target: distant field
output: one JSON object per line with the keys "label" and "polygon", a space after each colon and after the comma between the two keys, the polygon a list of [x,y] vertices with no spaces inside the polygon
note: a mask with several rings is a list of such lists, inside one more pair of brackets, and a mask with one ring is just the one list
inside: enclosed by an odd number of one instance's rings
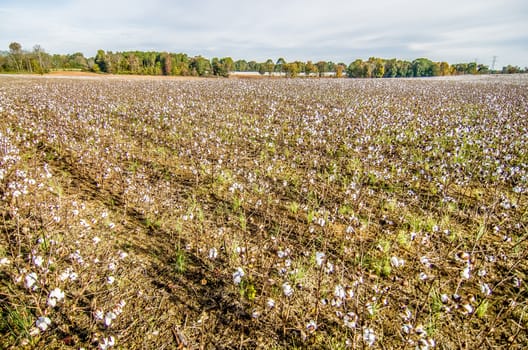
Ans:
{"label": "distant field", "polygon": [[76,71],[54,71],[43,75],[31,74],[0,74],[0,78],[5,77],[5,78],[12,77],[36,79],[43,78],[54,78],[91,79],[95,78],[102,79],[123,79],[128,80],[132,79],[163,80],[191,80],[202,79],[204,78],[189,76],[154,76],[140,75],[110,74]]}
{"label": "distant field", "polygon": [[279,348],[468,349],[491,348],[520,349],[528,345],[528,79],[527,75],[422,79],[186,79],[91,75],[73,73],[39,76],[0,76],[0,348],[70,349]]}

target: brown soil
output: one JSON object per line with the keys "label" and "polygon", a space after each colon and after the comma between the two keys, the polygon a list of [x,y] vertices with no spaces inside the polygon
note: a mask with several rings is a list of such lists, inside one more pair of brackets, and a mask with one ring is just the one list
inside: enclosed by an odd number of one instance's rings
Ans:
{"label": "brown soil", "polygon": [[184,76],[160,76],[142,75],[110,74],[88,72],[76,71],[56,71],[45,74],[45,76],[56,77],[91,77],[96,78],[127,79],[158,79],[183,80],[190,80],[201,79],[200,77]]}
{"label": "brown soil", "polygon": [[75,71],[55,71],[45,74],[47,76],[100,76],[100,74],[95,73],[91,72]]}

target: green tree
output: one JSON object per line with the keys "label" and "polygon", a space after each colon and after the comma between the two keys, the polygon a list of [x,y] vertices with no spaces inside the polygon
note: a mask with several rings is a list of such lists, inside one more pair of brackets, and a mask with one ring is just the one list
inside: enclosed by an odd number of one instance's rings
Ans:
{"label": "green tree", "polygon": [[510,74],[521,73],[522,71],[522,70],[519,66],[507,65],[502,68],[502,73],[505,74]]}
{"label": "green tree", "polygon": [[293,62],[291,63],[286,63],[282,65],[283,72],[285,73],[286,77],[288,77],[292,78],[297,76],[300,71],[298,62]]}
{"label": "green tree", "polygon": [[432,69],[433,65],[432,61],[426,58],[418,58],[412,62],[412,68],[414,77],[432,76],[433,74]]}
{"label": "green tree", "polygon": [[269,59],[264,63],[265,71],[271,76],[272,73],[275,69],[275,65],[271,59]]}
{"label": "green tree", "polygon": [[205,58],[201,56],[196,56],[190,60],[190,62],[189,66],[191,70],[191,74],[194,75],[205,76],[210,74],[212,70],[210,61]]}
{"label": "green tree", "polygon": [[451,66],[446,62],[441,62],[440,65],[440,75],[444,76],[451,75]]}
{"label": "green tree", "polygon": [[189,75],[190,73],[189,62],[189,58],[186,54],[182,53],[177,53],[179,54],[173,54],[173,66],[173,73],[171,74],[178,75]]}
{"label": "green tree", "polygon": [[413,76],[412,63],[408,61],[406,61],[398,60],[398,77],[411,77]]}
{"label": "green tree", "polygon": [[243,60],[238,60],[234,62],[234,68],[233,66],[234,71],[246,72],[249,68],[249,65],[247,61]]}
{"label": "green tree", "polygon": [[213,75],[219,76],[224,74],[223,69],[223,67],[221,66],[219,58],[215,57],[211,59],[211,68],[212,66]]}
{"label": "green tree", "polygon": [[233,71],[234,66],[234,62],[232,58],[230,57],[225,57],[221,59],[220,62],[223,67],[225,74],[224,76],[228,76],[231,71]]}
{"label": "green tree", "polygon": [[431,66],[431,76],[440,76],[441,74],[441,68],[440,63],[436,62],[433,62]]}
{"label": "green tree", "polygon": [[274,68],[275,72],[283,73],[285,72],[284,67],[284,66],[286,63],[285,59],[281,57],[277,59],[276,63]]}
{"label": "green tree", "polygon": [[253,60],[248,62],[248,71],[253,72],[259,72],[259,71],[261,64],[257,63],[257,62]]}
{"label": "green tree", "polygon": [[307,76],[309,76],[313,73],[318,73],[318,69],[317,66],[312,63],[312,61],[307,61],[306,65],[305,63],[305,67],[304,71]]}
{"label": "green tree", "polygon": [[488,66],[486,65],[480,64],[477,66],[477,70],[478,74],[489,74],[490,71]]}
{"label": "green tree", "polygon": [[326,72],[335,72],[336,63],[335,65],[335,63],[331,61],[327,61],[326,66]]}
{"label": "green tree", "polygon": [[396,59],[394,58],[385,61],[385,70],[384,77],[394,78],[394,77],[398,76],[398,64]]}
{"label": "green tree", "polygon": [[469,74],[477,74],[477,63],[475,62],[471,62],[467,64],[467,69],[466,73]]}
{"label": "green tree", "polygon": [[7,57],[2,54],[0,54],[0,71],[5,71],[7,67]]}
{"label": "green tree", "polygon": [[135,53],[132,52],[127,55],[127,57],[129,70],[131,74],[140,74],[140,62],[138,58]]}
{"label": "green tree", "polygon": [[454,66],[456,74],[465,74],[467,72],[468,68],[468,67],[467,63],[458,63]]}
{"label": "green tree", "polygon": [[346,65],[343,63],[337,63],[339,64],[335,65],[335,74],[336,78],[341,78],[343,77],[343,73],[346,69]]}
{"label": "green tree", "polygon": [[347,71],[348,76],[352,78],[360,78],[365,77],[364,72],[364,63],[361,59],[357,59],[354,61],[348,66]]}
{"label": "green tree", "polygon": [[320,77],[324,76],[324,74],[328,71],[327,68],[327,62],[323,61],[318,61],[316,64],[319,74]]}
{"label": "green tree", "polygon": [[161,56],[161,61],[162,71],[163,75],[171,75],[172,73],[172,59],[169,53],[163,53]]}
{"label": "green tree", "polygon": [[383,77],[385,73],[385,63],[383,59],[374,57],[370,57],[366,64],[370,67],[371,67],[371,73],[367,75],[371,77],[379,78]]}
{"label": "green tree", "polygon": [[107,72],[108,65],[107,58],[105,53],[101,48],[99,51],[98,49],[95,59],[95,64],[99,67],[99,71],[105,73]]}

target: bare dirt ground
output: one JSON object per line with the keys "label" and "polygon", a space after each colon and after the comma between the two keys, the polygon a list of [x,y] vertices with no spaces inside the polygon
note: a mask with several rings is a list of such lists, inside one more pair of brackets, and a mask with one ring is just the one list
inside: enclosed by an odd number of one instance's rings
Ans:
{"label": "bare dirt ground", "polygon": [[9,77],[32,78],[58,78],[101,79],[127,79],[156,80],[182,80],[186,81],[189,80],[204,79],[200,77],[186,76],[157,76],[143,75],[105,74],[89,72],[75,71],[56,71],[48,73],[42,75],[36,74],[0,74],[0,77]]}

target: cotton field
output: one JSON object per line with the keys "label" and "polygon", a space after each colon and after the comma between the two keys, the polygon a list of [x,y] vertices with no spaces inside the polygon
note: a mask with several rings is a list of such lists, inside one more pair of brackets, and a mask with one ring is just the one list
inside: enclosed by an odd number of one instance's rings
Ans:
{"label": "cotton field", "polygon": [[330,349],[385,348],[432,349],[524,348],[528,342],[528,76],[515,76],[439,79],[169,79],[0,77],[0,348],[101,349],[326,348]]}

